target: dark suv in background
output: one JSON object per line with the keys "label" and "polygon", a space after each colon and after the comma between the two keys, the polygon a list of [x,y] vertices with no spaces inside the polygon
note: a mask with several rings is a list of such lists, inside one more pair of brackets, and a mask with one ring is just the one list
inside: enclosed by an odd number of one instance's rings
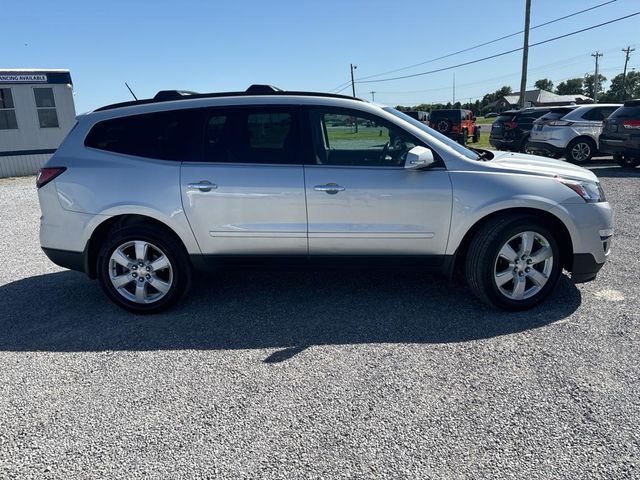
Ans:
{"label": "dark suv in background", "polygon": [[640,99],[624,102],[624,105],[616,110],[604,121],[602,133],[599,138],[600,152],[604,154],[612,154],[614,158],[621,166],[634,168],[640,165]]}
{"label": "dark suv in background", "polygon": [[429,115],[429,126],[434,129],[465,146],[469,139],[475,143],[479,141],[480,135],[480,128],[475,123],[476,118],[471,110],[459,109],[444,109],[432,111]]}
{"label": "dark suv in background", "polygon": [[492,125],[489,140],[490,144],[498,150],[506,150],[520,152],[525,152],[527,143],[535,120],[550,112],[551,107],[533,107],[520,110],[511,110],[501,113],[496,119]]}

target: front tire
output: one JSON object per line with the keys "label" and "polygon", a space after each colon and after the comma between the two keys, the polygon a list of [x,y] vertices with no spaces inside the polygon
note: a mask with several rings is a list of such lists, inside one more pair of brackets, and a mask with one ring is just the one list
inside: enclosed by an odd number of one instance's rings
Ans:
{"label": "front tire", "polygon": [[483,302],[505,310],[516,311],[529,309],[541,302],[552,290],[557,282],[561,271],[561,257],[556,236],[549,228],[530,217],[520,218],[504,217],[489,221],[473,238],[466,255],[465,270],[468,283],[473,293]]}
{"label": "front tire", "polygon": [[101,246],[97,262],[97,275],[101,287],[109,299],[119,306],[129,311],[140,314],[160,312],[175,304],[188,289],[191,279],[191,269],[188,257],[181,242],[175,236],[156,226],[141,224],[113,230]]}
{"label": "front tire", "polygon": [[595,143],[593,140],[586,138],[578,138],[571,141],[566,148],[566,159],[570,162],[576,164],[583,164],[589,162],[595,153],[597,148]]}
{"label": "front tire", "polygon": [[463,146],[466,146],[468,141],[468,134],[466,130],[464,130],[460,138],[460,139],[459,143]]}

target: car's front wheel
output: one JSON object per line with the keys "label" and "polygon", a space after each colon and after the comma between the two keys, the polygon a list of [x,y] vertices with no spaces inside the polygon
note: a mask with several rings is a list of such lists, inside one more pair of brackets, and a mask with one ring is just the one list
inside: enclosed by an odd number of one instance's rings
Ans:
{"label": "car's front wheel", "polygon": [[559,277],[561,270],[561,259],[556,235],[549,228],[532,218],[520,218],[507,217],[496,219],[488,223],[473,237],[466,255],[465,272],[469,286],[477,297],[487,303],[503,309],[515,311],[531,308],[540,302],[551,292]]}
{"label": "car's front wheel", "polygon": [[135,313],[154,313],[170,307],[184,294],[190,285],[191,271],[189,260],[179,240],[161,229],[152,225],[139,225],[113,230],[103,244],[98,255],[97,266],[98,279],[103,290],[110,299],[119,306]]}

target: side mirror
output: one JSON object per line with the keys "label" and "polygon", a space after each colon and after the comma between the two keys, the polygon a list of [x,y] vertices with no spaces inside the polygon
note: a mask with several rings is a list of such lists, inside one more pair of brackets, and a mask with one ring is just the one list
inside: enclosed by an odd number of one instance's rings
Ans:
{"label": "side mirror", "polygon": [[404,168],[407,169],[416,169],[425,168],[435,163],[433,153],[430,149],[420,146],[416,146],[407,152]]}

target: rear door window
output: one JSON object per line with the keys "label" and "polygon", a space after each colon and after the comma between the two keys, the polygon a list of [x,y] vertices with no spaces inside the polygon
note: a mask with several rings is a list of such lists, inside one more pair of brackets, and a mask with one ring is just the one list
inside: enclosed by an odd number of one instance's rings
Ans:
{"label": "rear door window", "polygon": [[203,109],[187,109],[152,113],[122,117],[103,121],[96,124],[91,130],[85,140],[85,146],[96,149],[147,158],[180,161],[195,160],[199,158],[201,145]]}
{"label": "rear door window", "polygon": [[209,162],[242,163],[275,164],[300,164],[304,163],[300,153],[300,133],[298,108],[292,107],[268,106],[270,107],[242,107],[226,109],[213,109],[209,113],[205,128],[204,149],[203,160]]}

